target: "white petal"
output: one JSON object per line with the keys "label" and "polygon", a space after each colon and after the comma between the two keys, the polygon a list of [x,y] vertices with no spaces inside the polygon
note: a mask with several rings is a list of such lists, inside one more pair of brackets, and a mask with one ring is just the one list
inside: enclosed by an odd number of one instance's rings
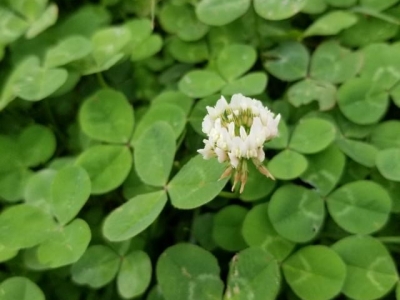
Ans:
{"label": "white petal", "polygon": [[228,153],[228,154],[230,161],[231,164],[233,168],[237,168],[237,167],[239,163],[239,159],[232,153]]}
{"label": "white petal", "polygon": [[234,122],[230,122],[228,125],[228,131],[231,137],[234,137],[235,135],[235,126]]}
{"label": "white petal", "polygon": [[[204,149],[197,150],[206,159],[217,156],[219,162],[223,162],[229,159],[232,167],[236,168],[239,166],[241,159],[254,159],[258,161],[262,161],[266,158],[263,148],[264,141],[274,138],[278,133],[278,126],[281,117],[279,114],[276,116],[264,106],[262,102],[256,99],[252,99],[241,94],[234,94],[229,104],[222,95],[214,107],[207,106],[208,115],[205,116],[202,123],[202,131],[207,134],[208,139],[204,141]],[[225,118],[222,122],[222,114],[227,114],[229,122],[227,125]],[[244,111],[251,111],[250,115],[243,116]],[[243,125],[237,122],[243,119]],[[249,125],[251,130],[246,131]]]}
{"label": "white petal", "polygon": [[216,111],[220,114],[224,112],[228,106],[228,104],[226,100],[222,95],[221,97],[217,102],[215,107]]}
{"label": "white petal", "polygon": [[213,122],[210,117],[209,115],[205,115],[207,116],[203,119],[202,126],[202,131],[206,134],[208,135],[213,127]]}
{"label": "white petal", "polygon": [[254,105],[251,107],[251,109],[253,114],[255,115],[259,115],[260,111],[258,107]]}
{"label": "white petal", "polygon": [[279,115],[274,118],[276,119],[271,118],[270,122],[268,128],[269,126],[270,132],[270,138],[277,136],[278,132],[278,126],[280,119],[280,113]]}
{"label": "white petal", "polygon": [[240,136],[242,140],[245,140],[247,138],[247,134],[243,126],[240,126]]}
{"label": "white petal", "polygon": [[267,111],[263,110],[264,111],[260,111],[260,117],[261,121],[264,126],[268,126],[268,124],[269,116]]}
{"label": "white petal", "polygon": [[217,147],[216,149],[215,147],[215,152],[217,156],[218,160],[221,164],[223,162],[227,159],[227,155],[226,152],[221,149]]}
{"label": "white petal", "polygon": [[206,109],[208,113],[208,114],[211,118],[215,120],[219,115],[215,108],[208,106],[207,105]]}
{"label": "white petal", "polygon": [[214,151],[213,151],[209,149],[203,148],[205,149],[200,149],[196,151],[202,155],[204,159],[209,159],[215,156],[215,155]]}
{"label": "white petal", "polygon": [[241,98],[242,100],[242,95],[240,94],[234,94],[231,99],[230,105],[232,109],[236,109],[240,108]]}
{"label": "white petal", "polygon": [[257,158],[260,162],[264,161],[265,157],[265,153],[263,149],[261,148],[260,147],[257,154]]}

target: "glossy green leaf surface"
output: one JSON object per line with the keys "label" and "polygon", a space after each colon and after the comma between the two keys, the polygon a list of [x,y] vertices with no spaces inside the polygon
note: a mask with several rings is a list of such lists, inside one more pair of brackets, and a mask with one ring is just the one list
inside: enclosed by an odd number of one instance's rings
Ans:
{"label": "glossy green leaf surface", "polygon": [[399,163],[400,153],[399,149],[395,148],[390,148],[378,152],[376,159],[376,164],[378,169],[383,176],[388,179],[394,181],[399,182],[400,180],[400,172],[399,167],[400,169]]}
{"label": "glossy green leaf surface", "polygon": [[12,300],[16,299],[25,300],[31,299],[32,300],[44,300],[45,296],[39,287],[33,282],[29,279],[25,277],[12,277],[0,283],[0,288],[1,298],[5,300]]}
{"label": "glossy green leaf surface", "polygon": [[335,105],[336,99],[336,88],[331,84],[326,82],[309,79],[305,79],[296,83],[289,89],[288,94],[288,98],[291,104],[297,107],[309,104],[314,101],[317,101],[319,106],[320,110],[330,110]]}
{"label": "glossy green leaf surface", "polygon": [[56,139],[53,132],[48,128],[44,126],[35,124],[30,126],[26,128],[21,132],[19,137],[18,142],[22,156],[24,161],[27,166],[36,166],[47,161],[54,153],[56,149]]}
{"label": "glossy green leaf surface", "polygon": [[254,0],[254,8],[257,13],[262,17],[268,20],[279,20],[286,19],[294,15],[302,9],[306,4],[307,0],[291,0],[287,2],[283,2],[275,0],[264,1],[262,0]]}
{"label": "glossy green leaf surface", "polygon": [[53,233],[49,239],[39,245],[36,249],[36,255],[39,262],[47,267],[54,268],[69,265],[76,262],[84,253],[89,244],[91,237],[91,232],[87,223],[81,219],[75,219],[69,224]]}
{"label": "glossy green leaf surface", "polygon": [[137,141],[137,146],[135,147],[134,160],[137,172],[142,181],[147,184],[157,186],[162,186],[167,183],[172,166],[175,154],[175,138],[173,129],[165,121],[156,123],[144,132]]}
{"label": "glossy green leaf surface", "polygon": [[272,175],[278,179],[286,180],[290,180],[299,177],[307,169],[308,163],[306,158],[301,154],[291,150],[287,149],[282,151],[275,156],[270,161],[267,166]]}
{"label": "glossy green leaf surface", "polygon": [[217,74],[216,72],[204,70],[195,70],[186,74],[179,82],[179,90],[190,97],[195,98],[200,98],[208,96],[219,91],[225,84],[225,82],[222,77]]}
{"label": "glossy green leaf surface", "polygon": [[38,57],[32,56],[24,60],[21,68],[25,71],[23,75],[19,77],[13,85],[17,92],[17,96],[29,101],[38,101],[52,94],[66,82],[68,73],[65,69],[57,68],[51,69],[41,67]]}
{"label": "glossy green leaf surface", "polygon": [[363,65],[363,53],[353,52],[342,46],[337,41],[327,41],[318,46],[312,56],[310,64],[310,75],[316,79],[333,83],[340,83],[350,79],[358,73]]}
{"label": "glossy green leaf surface", "polygon": [[277,232],[283,237],[293,242],[302,243],[312,240],[318,233],[322,226],[325,215],[325,208],[322,198],[315,192],[300,186],[290,184],[280,187],[272,196],[268,208],[268,215],[272,225]]}
{"label": "glossy green leaf surface", "polygon": [[180,38],[185,41],[193,41],[201,39],[208,31],[207,22],[203,22],[197,18],[198,12],[195,13],[195,8],[187,3],[179,3],[182,5],[171,3],[167,3],[161,8],[160,13],[159,19],[165,31],[176,34]]}
{"label": "glossy green leaf surface", "polygon": [[290,148],[304,154],[311,154],[319,152],[327,147],[331,144],[335,137],[335,129],[333,125],[329,122],[321,119],[313,118],[308,118],[300,121],[298,125],[295,128],[289,143]]}
{"label": "glossy green leaf surface", "polygon": [[281,280],[281,276],[278,263],[269,253],[264,251],[260,248],[249,248],[242,251],[236,255],[231,263],[228,278],[228,286],[224,297],[239,300],[247,299],[250,297],[254,299],[275,299],[277,296],[280,288]]}
{"label": "glossy green leaf surface", "polygon": [[79,115],[80,124],[84,133],[90,137],[101,141],[115,143],[125,143],[128,141],[133,129],[134,121],[134,117],[132,107],[124,96],[124,95],[116,91],[108,89],[104,89],[99,91],[87,99],[82,106]]}
{"label": "glossy green leaf surface", "polygon": [[281,261],[287,257],[295,247],[295,243],[284,238],[276,232],[269,218],[268,211],[268,204],[264,203],[255,206],[247,213],[242,225],[242,234],[247,244],[251,247],[261,247],[271,254],[279,261]]}
{"label": "glossy green leaf surface", "polygon": [[76,166],[71,166],[60,170],[55,176],[52,182],[51,193],[51,199],[52,209],[59,222],[64,225],[74,218],[89,198],[91,191],[91,182],[88,174],[82,167]]}
{"label": "glossy green leaf surface", "polygon": [[400,137],[396,134],[400,129],[400,122],[395,120],[390,120],[392,121],[387,121],[382,123],[375,127],[371,134],[371,143],[380,149],[395,148],[400,146]]}
{"label": "glossy green leaf surface", "polygon": [[240,206],[235,205],[231,205],[226,207],[218,212],[214,217],[212,233],[213,239],[218,246],[228,251],[237,251],[245,248],[246,246],[245,242],[240,231],[247,211],[246,209]]}
{"label": "glossy green leaf surface", "polygon": [[398,274],[393,259],[384,245],[377,240],[369,236],[350,236],[337,242],[333,246],[333,250],[338,253],[347,266],[347,276],[343,288],[343,293],[347,296],[356,299],[376,299],[381,297],[391,290],[398,279]]}
{"label": "glossy green leaf surface", "polygon": [[386,223],[389,217],[392,203],[389,195],[385,189],[376,183],[364,180],[366,181],[356,181],[343,186],[338,189],[328,196],[327,203],[328,209],[330,214],[337,224],[348,232],[359,234],[367,234],[372,233],[382,228]]}
{"label": "glossy green leaf surface", "polygon": [[344,139],[337,139],[336,143],[342,152],[355,161],[360,164],[369,167],[373,167],[376,163],[376,158],[378,151],[373,145],[360,141],[348,139],[342,138]]}
{"label": "glossy green leaf surface", "polygon": [[76,35],[77,36],[72,36],[65,39],[60,42],[52,48],[50,48],[46,54],[45,65],[48,67],[55,67],[67,64],[71,62],[79,59],[84,57],[90,53],[92,47],[89,40],[88,40],[82,36]]}
{"label": "glossy green leaf surface", "polygon": [[215,258],[212,254],[195,245],[189,244],[178,244],[165,250],[161,255],[157,263],[156,270],[157,280],[162,290],[166,300],[184,298],[189,298],[191,294],[194,297],[201,297],[205,299],[214,299],[221,298],[223,290],[223,284],[219,277],[219,267]]}
{"label": "glossy green leaf surface", "polygon": [[200,155],[197,155],[188,162],[172,179],[168,184],[167,189],[173,205],[178,208],[183,209],[191,209],[202,205],[212,200],[222,189],[225,185],[228,179],[218,180],[224,171],[224,166],[220,164],[214,159],[204,161]]}
{"label": "glossy green leaf surface", "polygon": [[[0,245],[5,248],[12,249],[30,248],[46,240],[56,228],[55,224],[51,216],[45,213],[41,209],[25,204],[20,204],[11,207],[3,211],[0,215]],[[24,235],[19,234],[24,231]]]}
{"label": "glossy green leaf surface", "polygon": [[365,125],[375,123],[384,115],[389,103],[388,95],[382,90],[373,91],[371,88],[374,84],[370,79],[362,78],[355,78],[351,79],[341,86],[338,92],[338,105],[343,114],[350,120],[357,124]]}
{"label": "glossy green leaf surface", "polygon": [[141,134],[142,134],[156,123],[162,121],[168,123],[172,128],[174,132],[175,138],[178,138],[184,129],[186,121],[185,111],[182,108],[170,103],[163,103],[159,102],[151,106],[144,116],[141,119],[138,123],[135,129],[131,142],[134,144]]}
{"label": "glossy green leaf surface", "polygon": [[227,81],[231,81],[237,78],[242,75],[251,68],[254,64],[256,60],[257,55],[255,50],[252,46],[237,44],[233,44],[222,49],[218,56],[217,61],[217,66],[220,73]]}
{"label": "glossy green leaf surface", "polygon": [[166,203],[167,198],[165,192],[161,191],[150,193],[137,196],[131,199],[110,213],[106,219],[104,224],[103,231],[105,237],[112,241],[122,241],[133,237],[148,227],[158,217]]}
{"label": "glossy green leaf surface", "polygon": [[307,69],[309,61],[309,54],[307,50],[301,43],[293,42],[284,42],[279,45],[268,53],[267,59],[264,63],[265,68],[273,75],[282,80],[289,81],[294,81],[305,77],[307,73]]}
{"label": "glossy green leaf surface", "polygon": [[250,6],[251,1],[247,0],[236,0],[232,1],[222,0],[203,0],[198,3],[196,10],[196,15],[200,21],[206,24],[215,26],[219,26],[227,24],[238,18],[246,12]]}
{"label": "glossy green leaf surface", "polygon": [[82,257],[73,265],[71,270],[72,278],[77,284],[84,284],[94,288],[99,288],[107,284],[116,276],[120,263],[120,259],[116,253],[108,247],[101,245],[96,245],[88,248]]}
{"label": "glossy green leaf surface", "polygon": [[307,246],[298,251],[287,259],[283,265],[283,272],[286,279],[291,287],[298,296],[303,299],[318,300],[331,299],[340,293],[346,280],[346,266],[343,260],[336,252],[325,246],[319,245],[315,246]]}
{"label": "glossy green leaf surface", "polygon": [[357,16],[352,13],[344,11],[333,11],[316,20],[310,27],[308,27],[304,34],[305,36],[322,35],[334,35],[338,33],[342,30],[350,27],[357,22]]}
{"label": "glossy green leaf surface", "polygon": [[255,73],[250,73],[225,85],[221,91],[222,94],[231,95],[238,94],[242,94],[248,96],[252,96],[260,94],[266,87],[268,80],[267,75],[263,72],[253,72]]}
{"label": "glossy green leaf surface", "polygon": [[306,172],[302,174],[301,179],[315,187],[320,194],[324,196],[331,192],[338,183],[344,171],[345,165],[345,156],[336,146],[331,146],[323,151],[313,155],[310,157],[309,155],[309,164]]}
{"label": "glossy green leaf surface", "polygon": [[103,145],[97,145],[88,149],[80,155],[76,162],[77,164],[85,169],[89,176],[91,183],[91,194],[101,194],[112,190],[121,185],[127,176],[131,168],[132,162],[132,156],[129,149],[125,146]]}
{"label": "glossy green leaf surface", "polygon": [[127,298],[131,298],[142,294],[147,288],[150,283],[152,272],[150,259],[146,253],[142,251],[135,251],[125,256],[121,264],[121,267],[117,276],[117,287],[119,292],[122,297]]}

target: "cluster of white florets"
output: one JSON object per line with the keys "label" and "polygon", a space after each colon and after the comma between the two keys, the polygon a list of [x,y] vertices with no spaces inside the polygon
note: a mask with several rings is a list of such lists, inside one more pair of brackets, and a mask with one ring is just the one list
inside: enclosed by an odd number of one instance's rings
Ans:
{"label": "cluster of white florets", "polygon": [[235,183],[241,180],[242,184],[241,192],[247,179],[247,160],[251,159],[258,169],[267,176],[273,178],[262,164],[265,158],[265,153],[263,147],[265,142],[277,136],[278,132],[278,126],[280,119],[280,115],[276,116],[258,100],[249,98],[239,94],[233,95],[229,104],[223,96],[217,102],[215,107],[207,107],[208,114],[205,117],[202,124],[202,130],[209,138],[204,140],[205,145],[204,149],[197,150],[206,159],[213,157],[217,157],[219,162],[223,162],[228,161],[230,165],[227,170],[223,175],[229,176],[232,169],[236,169]]}

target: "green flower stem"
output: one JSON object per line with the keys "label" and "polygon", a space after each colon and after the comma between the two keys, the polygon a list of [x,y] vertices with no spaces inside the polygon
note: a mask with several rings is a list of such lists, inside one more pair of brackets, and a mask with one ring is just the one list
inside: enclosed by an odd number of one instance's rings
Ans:
{"label": "green flower stem", "polygon": [[109,86],[106,82],[101,72],[97,72],[99,73],[96,73],[97,78],[100,85],[104,88],[109,88]]}

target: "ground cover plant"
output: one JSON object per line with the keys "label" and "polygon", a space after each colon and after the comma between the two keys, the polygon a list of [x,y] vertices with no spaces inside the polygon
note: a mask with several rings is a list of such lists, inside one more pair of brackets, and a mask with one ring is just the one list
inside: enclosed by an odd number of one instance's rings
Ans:
{"label": "ground cover plant", "polygon": [[[207,300],[330,299],[400,299],[399,266],[400,242],[400,0],[85,0],[0,0],[0,300],[85,299]],[[229,102],[235,93],[260,100],[275,116],[279,115],[278,136],[258,146],[256,164],[248,163],[246,177],[225,176],[229,163],[215,158],[203,159],[206,135],[202,127],[202,121],[223,95]],[[246,184],[240,194],[240,184],[231,192],[233,184],[244,180]]]}

